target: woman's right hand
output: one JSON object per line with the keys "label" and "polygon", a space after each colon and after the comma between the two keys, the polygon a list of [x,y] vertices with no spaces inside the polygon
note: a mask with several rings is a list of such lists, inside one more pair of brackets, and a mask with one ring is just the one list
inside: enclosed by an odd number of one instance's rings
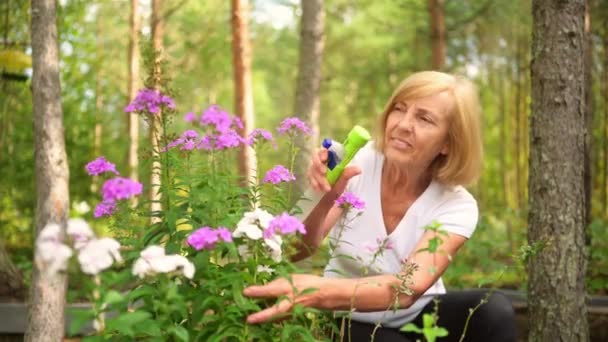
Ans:
{"label": "woman's right hand", "polygon": [[316,151],[312,156],[312,160],[307,173],[308,179],[311,186],[316,192],[333,192],[339,196],[344,192],[349,179],[361,173],[361,170],[355,166],[347,166],[338,181],[332,186],[330,185],[327,179],[327,167],[326,165],[328,157],[328,151],[324,147]]}

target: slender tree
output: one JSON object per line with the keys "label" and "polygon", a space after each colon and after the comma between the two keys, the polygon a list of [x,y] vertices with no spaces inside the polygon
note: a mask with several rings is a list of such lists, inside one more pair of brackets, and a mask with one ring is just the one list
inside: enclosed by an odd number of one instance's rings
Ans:
{"label": "slender tree", "polygon": [[545,242],[545,248],[529,260],[529,283],[528,287],[530,326],[529,341],[587,341],[589,337],[587,318],[585,283],[586,266],[584,188],[585,109],[584,102],[585,89],[584,72],[584,20],[585,0],[573,0],[557,2],[550,0],[533,0],[533,31],[531,76],[532,82],[532,114],[530,139],[529,218],[528,239],[530,243]]}
{"label": "slender tree", "polygon": [[[231,13],[232,35],[233,64],[235,109],[236,115],[241,119],[243,126],[239,133],[243,136],[249,135],[254,126],[254,109],[252,88],[251,81],[251,47],[249,39],[249,30],[248,26],[249,10],[249,0],[232,0]],[[240,175],[246,180],[255,182],[256,168],[255,154],[253,153],[253,149],[245,145],[241,145],[239,152],[238,165]]]}
{"label": "slender tree", "polygon": [[[587,0],[585,6],[584,27],[585,41],[584,50],[585,48],[584,61],[585,103],[585,127],[587,133],[585,137],[584,173],[585,209],[585,225],[588,226],[591,222],[592,216],[593,180],[593,162],[594,158],[593,135],[594,108],[592,67],[593,63],[593,41],[591,31],[591,20],[590,5],[592,0]],[[587,244],[590,245],[590,234],[587,234]]]}
{"label": "slender tree", "polygon": [[[151,202],[150,208],[152,213],[162,210],[160,193],[161,177],[160,148],[159,144],[163,133],[161,118],[162,110],[158,115],[149,115],[149,139],[152,152],[152,158],[150,180],[150,191],[149,195]],[[151,28],[152,36],[152,41],[154,53],[157,59],[154,62],[155,69],[153,74],[154,76],[153,84],[156,89],[160,89],[161,81],[160,77],[161,73],[159,69],[161,65],[160,59],[162,55],[163,44],[164,18],[162,12],[162,0],[152,0],[152,7]],[[155,223],[156,219],[154,215],[152,221]]]}
{"label": "slender tree", "polygon": [[[55,0],[32,0],[31,37],[32,44],[33,70],[32,84],[35,140],[35,164],[37,195],[36,220],[36,235],[49,223],[59,224],[64,234],[69,210],[69,173],[64,138],[63,116],[60,95],[59,63]],[[38,265],[34,262],[27,327],[25,341],[61,341],[64,335],[64,313],[67,279],[64,273],[49,274],[40,270]]]}
{"label": "slender tree", "polygon": [[324,25],[325,17],[323,0],[301,0],[302,15],[301,19],[299,53],[299,64],[295,97],[294,114],[312,128],[313,135],[310,140],[301,135],[296,140],[296,145],[299,149],[300,153],[295,165],[296,183],[296,189],[303,192],[306,187],[305,173],[312,154],[319,145],[319,126],[318,122],[320,106],[319,90],[321,81],[321,69],[324,46]]}
{"label": "slender tree", "polygon": [[[139,4],[139,0],[131,0],[131,9],[129,19],[129,37],[128,60],[128,71],[127,86],[128,102],[131,102],[135,97],[138,89],[139,71],[140,66],[139,61],[139,35],[140,25]],[[130,112],[127,116],[129,140],[128,159],[129,175],[132,180],[138,181],[138,153],[139,127],[138,114]],[[136,199],[134,198],[135,203]]]}
{"label": "slender tree", "polygon": [[440,70],[444,67],[446,55],[446,35],[444,3],[445,0],[428,0],[428,8],[430,20],[432,53],[432,68],[435,70]]}
{"label": "slender tree", "polygon": [[[100,15],[97,21],[97,57],[97,63],[95,85],[95,111],[96,109],[95,116],[94,141],[93,149],[95,158],[101,154],[101,149],[103,129],[102,123],[103,97],[103,90],[102,81],[104,77],[102,64],[103,58],[103,52],[104,48],[103,41],[103,22]],[[96,192],[99,186],[99,178],[97,175],[93,177],[91,185],[91,192]]]}

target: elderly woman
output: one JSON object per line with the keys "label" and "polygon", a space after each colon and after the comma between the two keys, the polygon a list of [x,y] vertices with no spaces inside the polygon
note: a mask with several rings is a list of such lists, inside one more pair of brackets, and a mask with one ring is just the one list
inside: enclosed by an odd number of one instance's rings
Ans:
{"label": "elderly woman", "polygon": [[[439,300],[437,325],[449,331],[448,340],[459,340],[471,309],[487,297],[488,301],[479,307],[471,318],[466,334],[466,341],[516,341],[514,313],[509,301],[501,294],[486,294],[484,290],[446,293],[441,277],[455,255],[475,230],[478,218],[477,200],[463,187],[477,180],[481,168],[482,150],[479,101],[475,86],[465,78],[438,72],[428,71],[414,74],[404,80],[392,95],[380,117],[379,128],[374,140],[361,149],[335,185],[331,187],[326,179],[326,150],[320,150],[313,158],[308,174],[312,189],[326,193],[304,221],[307,231],[295,259],[301,259],[311,254],[328,234],[333,242],[332,257],[325,270],[324,277],[309,275],[294,275],[291,284],[283,278],[262,286],[251,286],[243,292],[250,297],[268,297],[291,296],[293,301],[286,300],[248,317],[249,324],[263,322],[290,310],[294,302],[321,309],[353,311],[350,331],[343,335],[345,341],[369,341],[377,323],[382,325],[374,334],[374,341],[413,341],[422,337],[402,332],[398,329],[410,321],[422,326],[422,314],[434,311],[433,297]],[[347,211],[334,203],[347,190],[368,204],[363,212]],[[365,247],[377,241],[385,249],[373,254]],[[319,290],[293,297],[293,288],[299,289],[314,288]],[[348,228],[336,224],[343,215],[347,215]],[[437,249],[428,247],[437,243],[438,239],[442,241]],[[432,224],[439,229],[424,229]]]}

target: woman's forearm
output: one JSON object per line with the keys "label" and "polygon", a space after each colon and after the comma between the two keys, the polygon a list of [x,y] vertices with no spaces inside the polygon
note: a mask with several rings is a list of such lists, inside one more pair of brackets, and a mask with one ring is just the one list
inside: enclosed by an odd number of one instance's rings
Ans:
{"label": "woman's forearm", "polygon": [[322,309],[333,310],[342,310],[347,311],[353,309],[359,312],[384,311],[393,309],[397,303],[398,309],[404,309],[412,305],[416,301],[416,296],[407,295],[403,293],[399,293],[399,288],[401,284],[401,280],[392,275],[382,275],[370,277],[349,279],[338,278],[334,279],[325,278],[326,282],[319,290],[320,302],[323,306]]}
{"label": "woman's forearm", "polygon": [[327,222],[328,214],[334,205],[337,195],[330,192],[324,195],[303,222],[306,230],[306,234],[302,235],[301,241],[296,246],[298,252],[291,257],[292,261],[298,261],[311,255],[320,245],[324,238],[327,231],[327,225],[332,223]]}

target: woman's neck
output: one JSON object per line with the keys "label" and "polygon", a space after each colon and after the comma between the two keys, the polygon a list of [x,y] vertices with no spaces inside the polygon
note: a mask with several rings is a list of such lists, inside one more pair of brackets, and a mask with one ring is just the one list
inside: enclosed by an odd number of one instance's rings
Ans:
{"label": "woman's neck", "polygon": [[423,193],[433,179],[427,168],[421,170],[392,163],[385,159],[382,174],[382,181],[386,186],[387,190],[397,192],[404,195],[417,197]]}

